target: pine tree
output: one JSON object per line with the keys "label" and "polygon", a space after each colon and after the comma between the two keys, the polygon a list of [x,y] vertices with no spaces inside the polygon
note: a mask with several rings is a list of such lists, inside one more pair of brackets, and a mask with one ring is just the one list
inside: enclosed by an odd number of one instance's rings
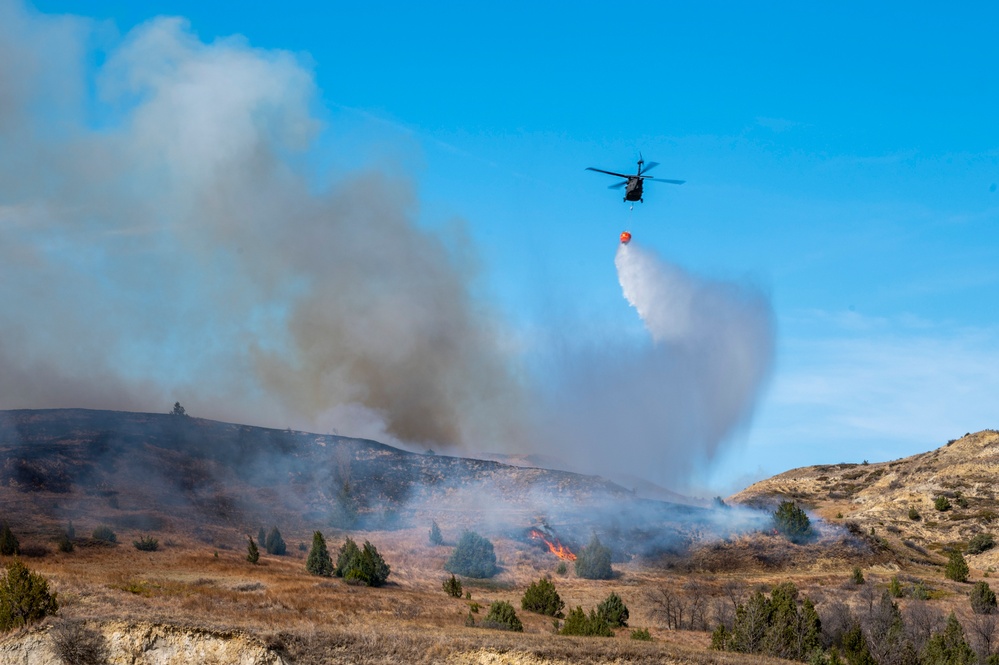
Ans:
{"label": "pine tree", "polygon": [[283,556],[286,552],[286,544],[277,528],[278,527],[273,527],[266,537],[265,548],[268,553],[274,555]]}
{"label": "pine tree", "polygon": [[259,550],[257,544],[252,537],[248,536],[248,553],[246,558],[250,563],[257,564],[259,560]]}
{"label": "pine tree", "polygon": [[436,521],[433,521],[431,528],[429,532],[429,541],[431,545],[439,546],[445,544],[439,527]]}
{"label": "pine tree", "polygon": [[325,539],[320,531],[315,531],[314,533],[312,546],[306,562],[307,571],[314,575],[328,577],[332,576],[334,568],[333,564]]}
{"label": "pine tree", "polygon": [[773,515],[774,527],[778,532],[794,543],[800,543],[808,541],[815,535],[807,514],[792,501],[782,501]]}
{"label": "pine tree", "polygon": [[604,618],[611,627],[628,627],[629,610],[622,600],[616,593],[612,592],[606,599],[597,606],[597,611],[600,616]]}
{"label": "pine tree", "polygon": [[38,574],[31,572],[20,560],[16,559],[7,568],[6,574],[0,581],[0,632],[5,632],[40,620],[49,614],[55,614],[58,609],[56,593],[50,593],[46,579]]}
{"label": "pine tree", "polygon": [[575,561],[575,571],[577,576],[587,579],[610,579],[613,574],[611,563],[611,550],[602,545],[596,533],[594,533],[589,544],[580,550]]}
{"label": "pine tree", "polygon": [[533,582],[524,593],[521,603],[522,609],[528,611],[559,618],[563,616],[562,610],[565,605],[551,581],[542,577],[537,582]]}
{"label": "pine tree", "polygon": [[976,655],[966,641],[963,628],[953,612],[949,616],[943,630],[933,635],[924,648],[922,662],[926,665],[971,665],[976,662]]}
{"label": "pine tree", "polygon": [[4,524],[2,529],[0,529],[0,554],[7,556],[17,555],[20,553],[19,542],[7,524]]}
{"label": "pine tree", "polygon": [[497,572],[496,557],[493,545],[489,540],[474,532],[468,531],[463,533],[459,541],[444,567],[446,571],[472,578],[490,578]]}
{"label": "pine tree", "polygon": [[462,583],[459,581],[453,573],[449,578],[444,580],[443,585],[444,591],[450,596],[456,598],[460,598],[463,593]]}
{"label": "pine tree", "polygon": [[946,566],[945,574],[947,578],[959,582],[966,582],[970,572],[969,567],[962,553],[958,550],[953,550],[950,554],[948,562]]}

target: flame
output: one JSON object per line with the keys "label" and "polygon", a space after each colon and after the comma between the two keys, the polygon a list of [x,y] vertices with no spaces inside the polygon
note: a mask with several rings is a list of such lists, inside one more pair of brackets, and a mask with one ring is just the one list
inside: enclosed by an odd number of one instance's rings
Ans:
{"label": "flame", "polygon": [[542,540],[548,547],[551,552],[561,559],[569,561],[575,561],[577,557],[554,536],[550,538],[542,532],[536,529],[532,529],[529,534],[531,538]]}

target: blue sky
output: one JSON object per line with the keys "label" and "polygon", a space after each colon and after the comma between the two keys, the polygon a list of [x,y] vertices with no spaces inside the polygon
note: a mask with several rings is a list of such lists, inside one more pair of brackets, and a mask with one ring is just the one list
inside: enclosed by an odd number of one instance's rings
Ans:
{"label": "blue sky", "polygon": [[[363,166],[414,180],[421,225],[447,235],[454,219],[463,219],[480,273],[479,290],[526,339],[533,330],[560,325],[593,340],[641,335],[641,323],[621,296],[613,261],[619,231],[628,227],[645,246],[700,276],[753,282],[771,298],[777,326],[775,368],[750,424],[733,434],[720,460],[690,483],[725,490],[792,467],[820,463],[891,459],[927,450],[969,431],[999,427],[999,149],[999,45],[994,34],[999,8],[985,3],[948,6],[932,3],[840,3],[823,7],[800,3],[648,3],[628,7],[594,3],[404,3],[35,1],[42,14],[73,13],[100,21],[88,62],[92,71],[132,28],[157,15],[182,16],[204,43],[239,35],[254,49],[287,51],[313,75],[320,94],[314,110],[324,127],[306,156],[318,174],[334,179]],[[654,175],[688,180],[684,186],[648,185],[645,202],[630,211],[606,177],[583,169],[631,170],[639,154],[662,164]]]}

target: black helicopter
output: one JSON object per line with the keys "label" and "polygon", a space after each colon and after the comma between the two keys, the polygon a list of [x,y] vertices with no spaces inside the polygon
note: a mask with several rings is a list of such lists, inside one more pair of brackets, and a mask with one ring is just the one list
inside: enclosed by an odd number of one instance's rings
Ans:
{"label": "black helicopter", "polygon": [[608,171],[592,167],[587,167],[588,170],[623,178],[626,180],[608,187],[612,189],[626,186],[624,201],[636,201],[643,202],[643,181],[648,180],[655,182],[662,182],[679,185],[684,184],[685,180],[665,179],[653,178],[645,174],[656,166],[658,166],[658,162],[651,162],[646,166],[641,154],[637,163],[638,167],[636,174],[632,175]]}

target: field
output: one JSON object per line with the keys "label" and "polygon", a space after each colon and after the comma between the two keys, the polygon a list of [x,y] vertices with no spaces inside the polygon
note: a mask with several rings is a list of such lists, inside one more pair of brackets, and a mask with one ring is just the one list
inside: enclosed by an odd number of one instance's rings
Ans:
{"label": "field", "polygon": [[[969,609],[970,581],[989,581],[995,550],[967,556],[972,570],[967,583],[944,578],[945,551],[958,537],[987,529],[989,524],[950,517],[982,510],[991,497],[968,486],[963,507],[915,522],[886,491],[866,488],[907,470],[907,496],[927,490],[914,469],[931,466],[934,457],[889,466],[871,464],[793,471],[747,489],[741,499],[760,506],[790,495],[811,511],[817,537],[798,545],[773,532],[767,511],[644,501],[598,479],[479,461],[404,453],[372,443],[344,442],[351,455],[334,455],[331,474],[319,474],[313,437],[281,433],[284,485],[272,469],[262,474],[219,457],[233,448],[225,433],[237,432],[240,441],[273,443],[275,436],[197,423],[201,450],[177,444],[144,416],[120,425],[134,440],[112,442],[93,428],[60,426],[31,414],[46,427],[32,431],[20,419],[16,442],[7,429],[1,520],[9,523],[20,541],[21,559],[58,593],[59,614],[0,638],[0,662],[58,663],[66,642],[100,644],[111,663],[477,663],[766,662],[762,656],[710,650],[711,632],[719,623],[731,626],[737,606],[783,582],[794,581],[801,598],[811,598],[822,620],[823,641],[832,645],[850,620],[871,620],[893,577],[899,590],[895,600],[919,649],[954,611],[971,641],[994,637]],[[630,620],[611,637],[575,637],[556,634],[552,618],[520,609],[525,588],[544,576],[552,580],[566,607],[591,610],[614,591],[630,609]],[[392,569],[385,587],[371,588],[308,574],[304,563],[315,528],[324,532],[333,556],[346,537],[373,543]],[[461,579],[468,597],[452,598],[443,591],[444,565],[463,530],[473,529],[493,541],[500,569],[492,579]],[[596,532],[614,553],[611,580],[582,580],[529,531],[544,528],[577,551]],[[339,512],[317,509],[344,476],[357,499],[354,528],[329,526]],[[283,557],[263,553],[257,565],[247,562],[247,536],[278,525],[288,548]],[[511,602],[524,626],[522,634],[481,627],[491,602]],[[945,447],[943,455],[991,455],[993,434]],[[859,483],[851,502],[828,492],[829,484]],[[118,537],[113,545],[93,539],[93,530],[108,524]],[[141,551],[132,545],[145,535],[158,539],[158,551]],[[433,546],[428,537],[432,521],[439,523],[446,544]],[[56,546],[71,522],[75,532],[70,553]],[[651,642],[630,639],[636,628],[649,629]],[[978,465],[976,479],[985,478],[991,469]],[[249,450],[245,458],[260,460],[260,451]],[[863,584],[854,583],[855,569],[862,571]]]}

